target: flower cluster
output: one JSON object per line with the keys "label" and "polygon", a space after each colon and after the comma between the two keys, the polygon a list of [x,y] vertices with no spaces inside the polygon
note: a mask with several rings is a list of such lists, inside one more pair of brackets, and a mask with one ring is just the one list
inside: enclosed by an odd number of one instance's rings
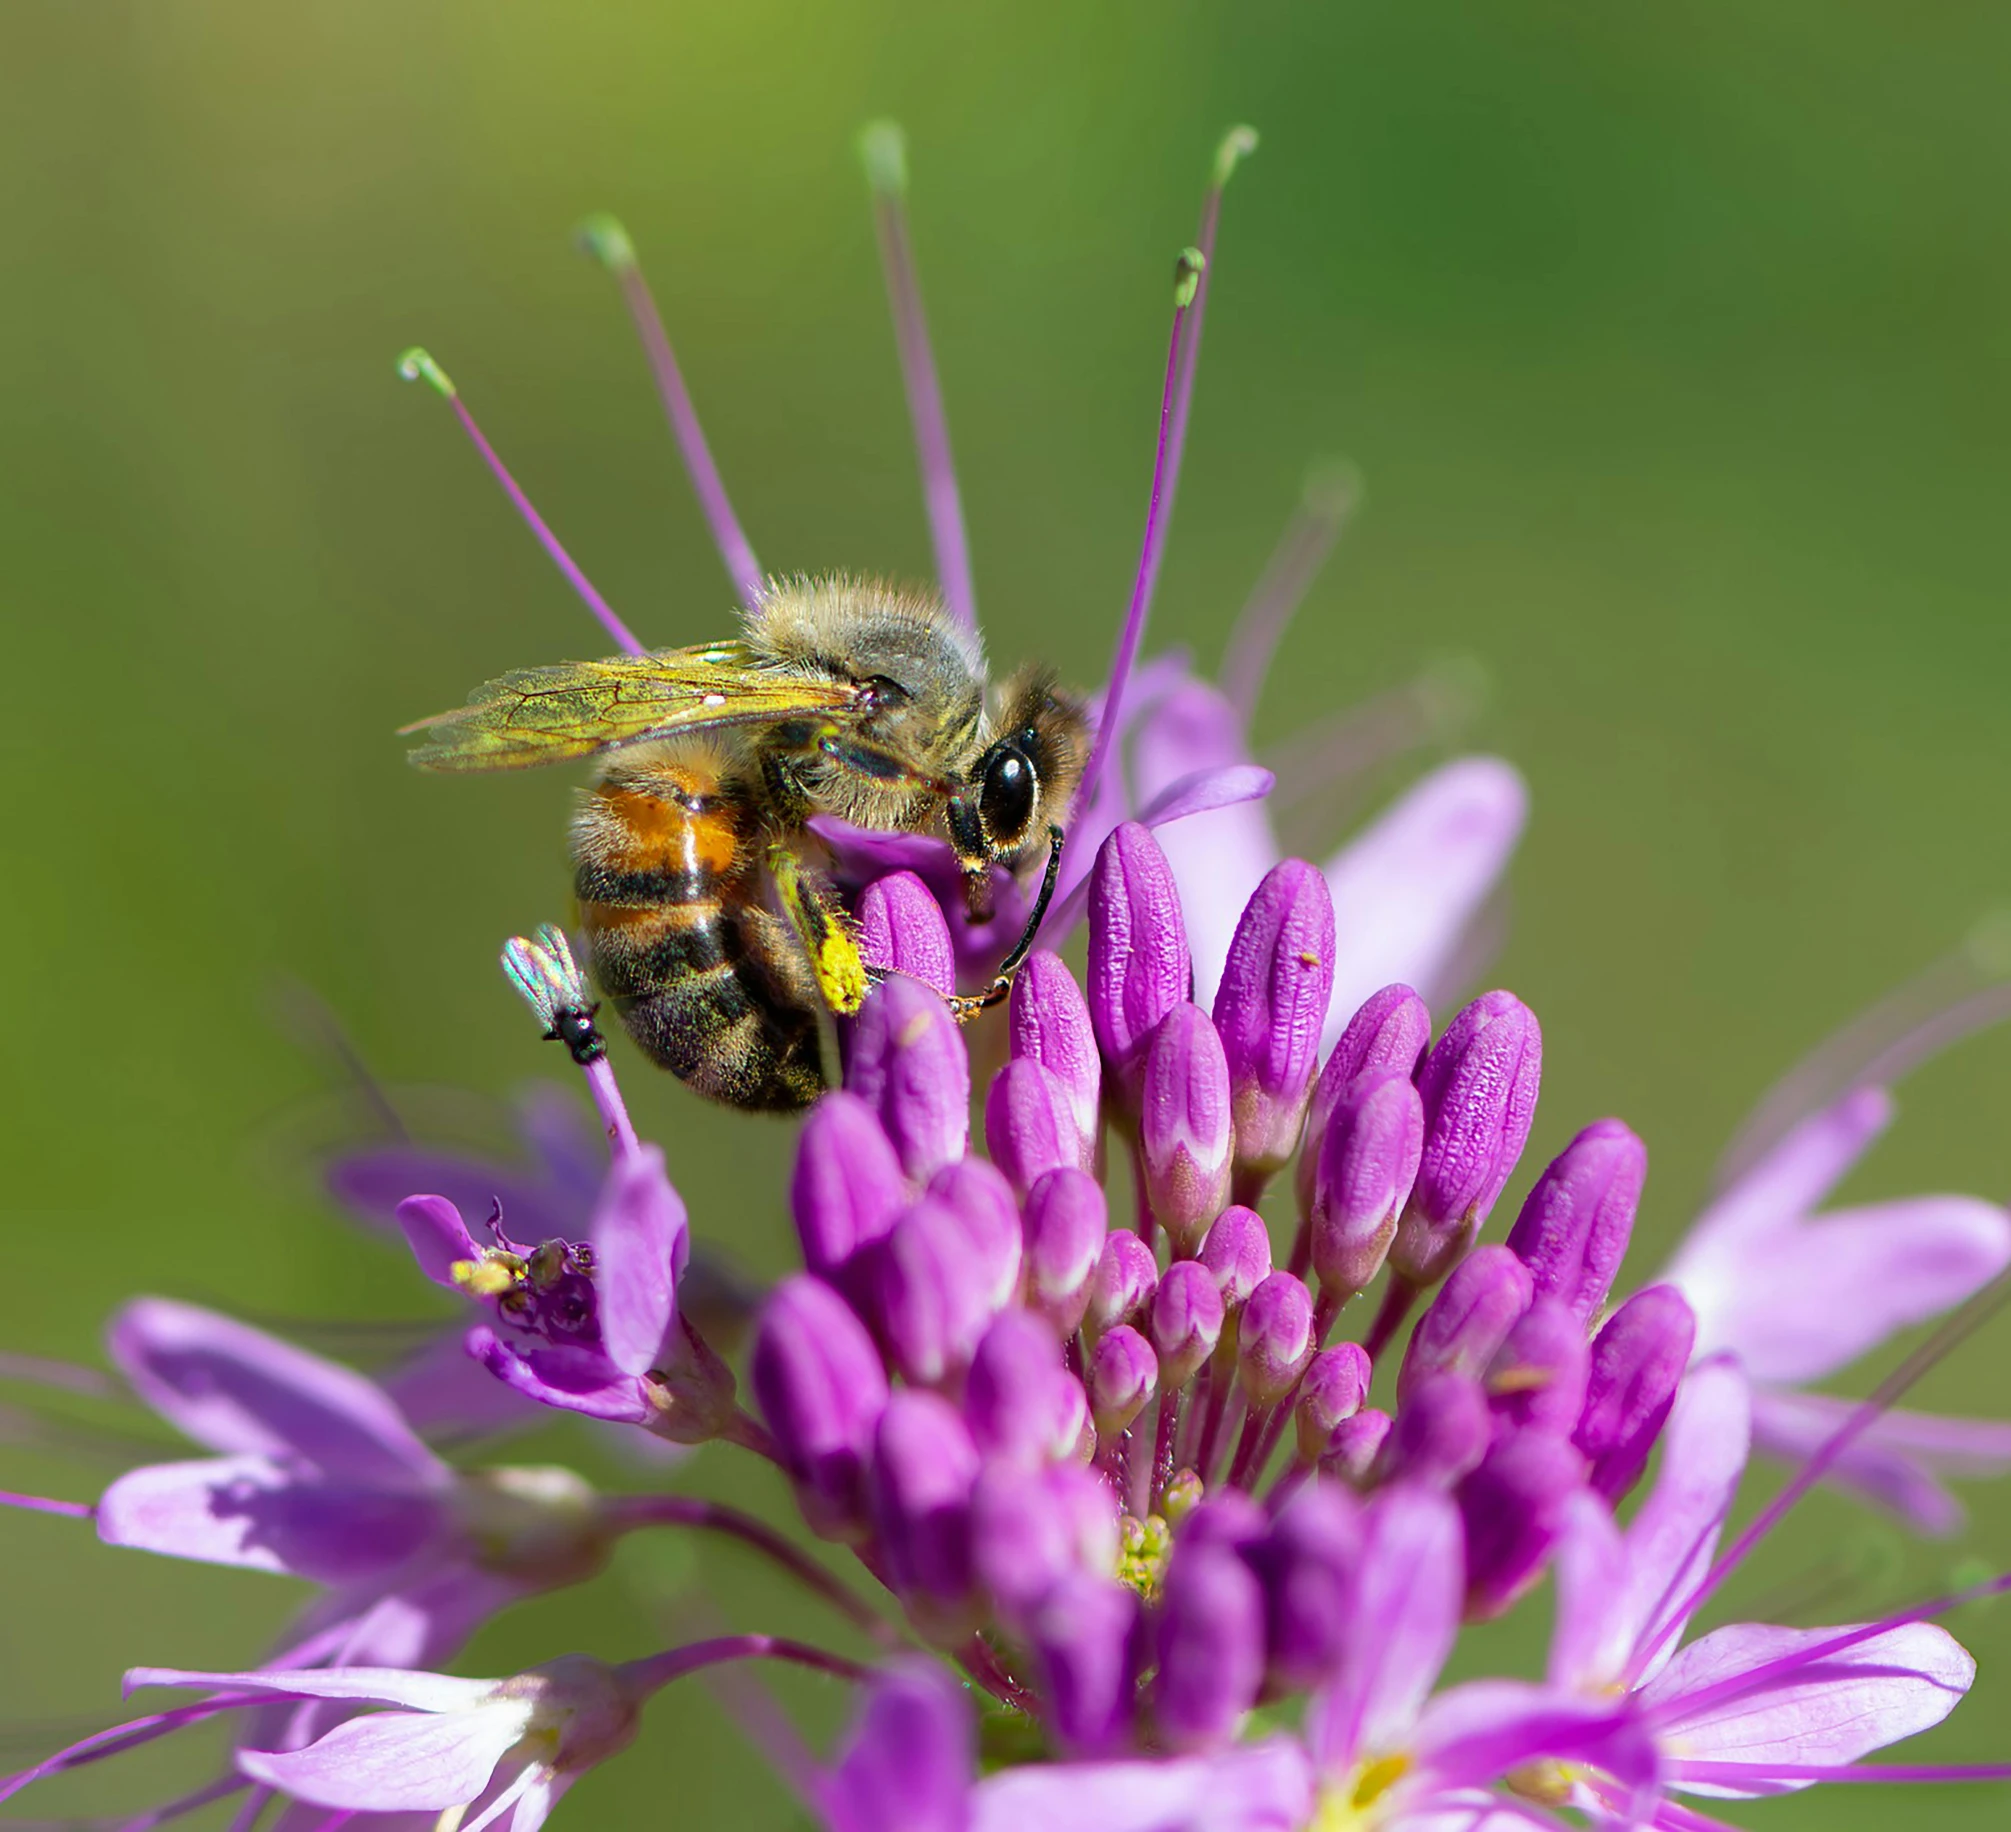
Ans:
{"label": "flower cluster", "polygon": [[[556,928],[505,948],[509,979],[581,1070],[601,1134],[586,1142],[538,1109],[533,1171],[399,1145],[345,1159],[331,1185],[350,1208],[401,1234],[424,1275],[467,1308],[462,1325],[381,1382],[193,1305],[142,1298],[114,1320],[110,1355],[128,1391],[209,1454],[130,1470],[91,1504],[4,1498],[90,1521],[108,1544],[308,1579],[318,1594],[274,1651],[243,1671],[135,1667],[126,1684],[197,1696],[85,1739],[0,1783],[0,1796],[186,1726],[229,1719],[231,1759],[213,1782],[136,1825],[238,1798],[235,1826],[533,1832],[581,1774],[627,1747],[657,1690],[724,1662],[785,1659],[859,1691],[843,1746],[784,1775],[828,1832],[1431,1832],[1612,1824],[1701,1832],[1717,1824],[1681,1798],[1763,1796],[1832,1781],[2011,1779],[2011,1768],[1871,1767],[1861,1757],[1940,1722],[1970,1687],[1974,1663],[1933,1617],[2011,1580],[1832,1629],[1735,1622],[1686,1640],[1692,1618],[1817,1481],[1847,1481],[1932,1531],[1956,1519],[1939,1477],[2011,1466],[2011,1425],[1897,1414],[1892,1400],[2002,1294],[2011,1218],[1965,1197],[1813,1213],[1889,1116],[1888,1085],[1916,1055],[2002,1010],[1935,1011],[1829,1053],[1818,1094],[1772,1111],[1661,1281],[1626,1290],[1647,1150],[1618,1119],[1593,1120],[1537,1176],[1509,1225],[1482,1239],[1525,1154],[1540,1095],[1543,1036],[1528,1006],[1498,990],[1444,1013],[1487,931],[1481,916],[1524,817],[1520,779],[1485,757],[1443,765],[1323,869],[1279,854],[1246,736],[1266,657],[1352,498],[1316,490],[1247,613],[1219,687],[1165,657],[1134,673],[1178,471],[1222,189],[1252,136],[1225,140],[1194,249],[1182,256],[1147,531],[1045,948],[1024,962],[1000,1026],[966,1033],[948,1001],[1024,909],[1004,884],[992,924],[970,925],[942,843],[821,823],[876,983],[839,1040],[845,1073],[797,1135],[788,1195],[803,1265],[762,1296],[744,1360],[705,1320],[683,1202],[630,1121],[586,984]],[[623,1534],[668,1528],[723,1535],[836,1612],[879,1664],[769,1633],[724,1634],[618,1663],[572,1653],[498,1680],[441,1674],[480,1623],[523,1598],[593,1577]],[[783,1527],[660,1488],[606,1495],[566,1468],[467,1467],[454,1445],[555,1410],[637,1445],[767,1458],[788,1478],[802,1530],[849,1551],[859,1570],[842,1581]],[[968,549],[908,246],[899,137],[881,128],[865,144],[947,605],[975,625]],[[621,282],[729,573],[750,608],[763,588],[625,235],[599,220],[587,240]],[[1548,1571],[1557,1601],[1545,1674],[1440,1685],[1464,1626],[1515,1609]],[[1866,1404],[1801,1391],[1904,1326],[1966,1306]],[[437,366],[412,353],[615,641],[639,647],[526,502]],[[1719,1547],[1751,1446],[1792,1457],[1796,1475],[1725,1551]],[[1088,928],[1081,976],[1055,950],[1079,915]]]}

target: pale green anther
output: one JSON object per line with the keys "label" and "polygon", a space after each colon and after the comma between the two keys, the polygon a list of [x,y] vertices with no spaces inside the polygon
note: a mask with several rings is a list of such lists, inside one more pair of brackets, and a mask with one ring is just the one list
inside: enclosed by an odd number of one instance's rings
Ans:
{"label": "pale green anther", "polygon": [[634,268],[638,262],[634,246],[622,223],[610,213],[596,213],[582,220],[575,232],[580,245],[590,254],[611,270],[618,272]]}
{"label": "pale green anther", "polygon": [[1351,516],[1360,503],[1363,490],[1363,475],[1352,461],[1340,458],[1319,460],[1307,471],[1301,502],[1309,514],[1338,523]]}
{"label": "pale green anther", "polygon": [[871,188],[879,194],[904,195],[908,187],[908,172],[904,129],[892,119],[879,119],[866,124],[859,132],[857,146]]}
{"label": "pale green anther", "polygon": [[1217,190],[1225,187],[1240,161],[1255,151],[1259,143],[1258,131],[1246,124],[1239,124],[1228,131],[1218,146],[1214,165],[1213,184]]}
{"label": "pale green anther", "polygon": [[1177,309],[1184,309],[1193,303],[1206,263],[1206,258],[1198,248],[1189,247],[1181,251],[1176,261],[1174,301]]}
{"label": "pale green anther", "polygon": [[425,380],[444,397],[450,399],[456,398],[457,391],[450,379],[425,349],[415,346],[405,351],[398,359],[398,372],[407,380]]}

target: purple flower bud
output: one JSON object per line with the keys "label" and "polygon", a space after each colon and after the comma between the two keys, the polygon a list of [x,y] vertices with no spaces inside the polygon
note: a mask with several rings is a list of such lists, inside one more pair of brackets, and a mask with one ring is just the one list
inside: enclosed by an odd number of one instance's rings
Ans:
{"label": "purple flower bud", "polygon": [[1169,1011],[1146,1047],[1139,1091],[1139,1139],[1148,1203],[1166,1231],[1176,1257],[1190,1257],[1200,1246],[1209,1225],[1227,1204],[1234,1142],[1230,1115],[1228,1071],[1220,1040],[1206,1015],[1197,1007],[1183,1002]]}
{"label": "purple flower bud", "polygon": [[1498,1421],[1509,1430],[1538,1430],[1568,1440],[1580,1419],[1588,1385],[1590,1354],[1582,1322],[1565,1303],[1554,1297],[1539,1296],[1512,1328],[1487,1367],[1484,1382]]}
{"label": "purple flower bud", "polygon": [[1049,1320],[1058,1336],[1070,1336],[1081,1324],[1090,1301],[1092,1283],[1106,1241],[1107,1205],[1100,1183],[1079,1169],[1059,1169],[1042,1176],[1029,1190],[1023,1215],[1023,1261],[1026,1304]]}
{"label": "purple flower bud", "polygon": [[1266,1175],[1284,1165],[1296,1147],[1311,1089],[1335,972],[1335,923],[1330,892],[1322,874],[1306,862],[1288,858],[1269,872],[1244,910],[1230,944],[1212,1013],[1228,1060],[1238,1167]]}
{"label": "purple flower bud", "polygon": [[1342,1093],[1357,1077],[1373,1069],[1393,1069],[1412,1080],[1430,1041],[1430,1016],[1422,1000],[1408,986],[1387,986],[1367,1000],[1347,1025],[1321,1071],[1308,1107],[1304,1143],[1295,1174],[1298,1208],[1302,1216],[1311,1212],[1321,1143]]}
{"label": "purple flower bud", "polygon": [[1329,1676],[1341,1656],[1350,1615],[1350,1581],[1361,1549],[1361,1513],[1350,1492],[1331,1482],[1316,1482],[1299,1489],[1284,1509],[1255,1562],[1265,1597],[1269,1672],[1276,1688],[1288,1693],[1314,1688]]}
{"label": "purple flower bud", "polygon": [[1138,1676],[1143,1664],[1143,1626],[1137,1593],[1107,1578],[1078,1573],[1062,1578],[1034,1613],[1029,1636],[1041,1677],[1041,1694],[1047,1725],[1066,1754],[1086,1760],[1119,1752],[1129,1740]]}
{"label": "purple flower bud", "polygon": [[1272,1268],[1271,1242],[1265,1222],[1254,1210],[1237,1204],[1223,1211],[1210,1228],[1199,1254],[1199,1262],[1213,1274],[1231,1315],[1239,1311]]}
{"label": "purple flower bud", "polygon": [[1589,1322],[1606,1300],[1628,1245],[1647,1170],[1646,1145],[1618,1119],[1604,1119],[1584,1128],[1546,1169],[1524,1203],[1507,1243],[1532,1269],[1538,1294],[1557,1298],[1568,1305],[1581,1323]]}
{"label": "purple flower bud", "polygon": [[1091,872],[1088,897],[1088,1005],[1100,1054],[1116,1076],[1121,1106],[1135,1114],[1137,1082],[1147,1041],[1168,1012],[1190,997],[1192,971],[1183,916],[1172,870],[1149,830],[1129,821],[1117,827],[1102,844]]}
{"label": "purple flower bud", "polygon": [[905,1390],[892,1394],[875,1430],[871,1470],[873,1516],[889,1582],[907,1604],[911,1615],[930,1638],[947,1644],[968,1635],[977,1624],[970,1538],[970,1499],[979,1470],[979,1455],[962,1418],[946,1400],[926,1391]]}
{"label": "purple flower bud", "polygon": [[1561,1532],[1568,1504],[1585,1480],[1585,1461],[1565,1439],[1539,1432],[1524,1432],[1503,1439],[1459,1486],[1458,1499],[1465,1527],[1468,1616],[1481,1621],[1502,1613],[1540,1577]]}
{"label": "purple flower bud", "polygon": [[1208,1749],[1228,1742],[1257,1697],[1264,1671],[1264,1598],[1255,1576],[1234,1550],[1203,1542],[1178,1545],[1166,1571],[1158,1636],[1158,1671],[1154,1684],[1155,1721],[1162,1740],[1175,1750]]}
{"label": "purple flower bud", "polygon": [[1090,1358],[1085,1383],[1099,1439],[1108,1440],[1128,1428],[1154,1394],[1158,1380],[1158,1360],[1149,1342],[1133,1328],[1119,1324],[1102,1336]]}
{"label": "purple flower bud", "polygon": [[921,1183],[943,1165],[964,1156],[968,1146],[970,1094],[969,1062],[962,1038],[942,996],[920,982],[897,974],[871,989],[853,1026],[846,1085],[875,1112],[909,1178]]}
{"label": "purple flower bud", "polygon": [[1385,1445],[1382,1472],[1386,1477],[1416,1481],[1448,1488],[1479,1464],[1490,1445],[1492,1422],[1482,1388],[1471,1376],[1447,1370],[1425,1376],[1401,1405]]}
{"label": "purple flower bud", "polygon": [[1616,1504],[1638,1480],[1666,1419],[1695,1344],[1695,1316],[1675,1286],[1655,1285],[1636,1293],[1609,1318],[1593,1342],[1585,1403],[1573,1441],[1591,1465],[1590,1485],[1610,1504]]}
{"label": "purple flower bud", "polygon": [[963,1223],[990,1308],[998,1310],[1013,1299],[1021,1282],[1022,1230],[1013,1191],[998,1168],[982,1159],[967,1156],[943,1167],[928,1182],[927,1195],[951,1208]]}
{"label": "purple flower bud", "polygon": [[1412,1333],[1397,1380],[1398,1401],[1405,1402],[1423,1378],[1448,1369],[1478,1380],[1533,1297],[1533,1281],[1527,1268],[1506,1246],[1488,1245],[1462,1261],[1428,1307]]}
{"label": "purple flower bud", "polygon": [[1344,1483],[1357,1490],[1364,1488],[1380,1463],[1393,1423],[1390,1415],[1378,1409],[1365,1408],[1337,1425],[1318,1464],[1318,1474],[1324,1479]]}
{"label": "purple flower bud", "polygon": [[1300,1458],[1312,1464],[1328,1454],[1339,1427],[1359,1414],[1373,1378],[1369,1358],[1360,1344],[1345,1342],[1320,1351],[1312,1359],[1301,1381],[1293,1415]]}
{"label": "purple flower bud", "polygon": [[1393,1271],[1418,1288],[1435,1285],[1460,1261],[1513,1171],[1533,1121],[1541,1070],[1541,1034],[1535,1017],[1514,995],[1498,991],[1485,994],[1458,1013],[1426,1060],[1417,1078],[1425,1109],[1426,1135],[1417,1181],[1388,1259]]}
{"label": "purple flower bud", "polygon": [[1151,1303],[1158,1285],[1158,1267],[1153,1253],[1135,1233],[1125,1230],[1107,1234],[1091,1284],[1091,1294],[1084,1321],[1085,1332],[1094,1338],[1119,1325],[1138,1321]]}
{"label": "purple flower bud", "polygon": [[1044,1173],[1064,1167],[1087,1168],[1087,1156],[1066,1088],[1037,1061],[1019,1057],[1006,1063],[994,1077],[985,1102],[985,1135],[991,1159],[1023,1196]]}
{"label": "purple flower bud", "polygon": [[828,1279],[841,1271],[859,1249],[884,1236],[911,1195],[893,1149],[871,1108],[854,1094],[836,1090],[818,1100],[807,1117],[800,1136],[792,1175],[791,1203],[807,1270]]}
{"label": "purple flower bud", "polygon": [[1377,1275],[1388,1253],[1418,1169],[1424,1134],[1423,1104],[1412,1082],[1395,1067],[1367,1070],[1341,1091],[1316,1152],[1318,1165],[1310,1215],[1311,1259],[1324,1292],[1338,1303],[1366,1287]]}
{"label": "purple flower bud", "polygon": [[1252,1407],[1270,1407],[1285,1398],[1307,1368],[1314,1351],[1312,1301],[1302,1280],[1281,1271],[1263,1279],[1251,1296],[1241,1318],[1238,1346],[1238,1376]]}
{"label": "purple flower bud", "polygon": [[1117,1504],[1107,1483],[1081,1467],[1064,1465],[1035,1470],[1005,1462],[986,1462],[972,1496],[972,1544],[976,1571],[997,1602],[1002,1618],[1017,1631],[1055,1586],[1072,1575],[1108,1576],[1119,1552]]}
{"label": "purple flower bud", "polygon": [[1270,1521],[1262,1506],[1241,1489],[1219,1488],[1193,1506],[1179,1525],[1177,1539],[1182,1547],[1208,1544],[1226,1547],[1240,1553],[1258,1545],[1270,1531]]}
{"label": "purple flower bud", "polygon": [[971,1233],[960,1215],[935,1197],[924,1197],[903,1213],[887,1236],[872,1249],[863,1269],[878,1332],[894,1367],[913,1385],[934,1386],[961,1374],[992,1316],[991,1271],[973,1251]]}
{"label": "purple flower bud", "polygon": [[948,923],[937,900],[913,871],[896,871],[867,885],[857,900],[858,947],[863,960],[871,966],[911,977],[947,998],[955,992],[955,959]]}
{"label": "purple flower bud", "polygon": [[1031,1312],[1014,1307],[995,1318],[978,1345],[965,1383],[964,1413],[977,1446],[985,1455],[1024,1463],[1060,1460],[1072,1454],[1086,1407],[1079,1382],[1063,1366],[1059,1344],[1048,1322]]}
{"label": "purple flower bud", "polygon": [[807,1524],[824,1538],[858,1538],[866,1524],[861,1472],[871,1436],[890,1395],[880,1356],[865,1328],[839,1294],[814,1277],[799,1274],[782,1282],[770,1296],[758,1320],[751,1358],[751,1388],[796,1491]]}
{"label": "purple flower bud", "polygon": [[1222,1295],[1212,1275],[1196,1261],[1180,1261],[1171,1266],[1160,1281],[1151,1309],[1151,1336],[1158,1358],[1158,1385],[1163,1392],[1185,1385],[1213,1352],[1222,1334],[1225,1312]]}
{"label": "purple flower bud", "polygon": [[1009,1004],[1010,1049],[1014,1058],[1038,1061],[1068,1092],[1079,1136],[1093,1144],[1098,1135],[1101,1064],[1088,1006],[1075,979],[1057,954],[1039,949],[1028,957],[1015,978]]}

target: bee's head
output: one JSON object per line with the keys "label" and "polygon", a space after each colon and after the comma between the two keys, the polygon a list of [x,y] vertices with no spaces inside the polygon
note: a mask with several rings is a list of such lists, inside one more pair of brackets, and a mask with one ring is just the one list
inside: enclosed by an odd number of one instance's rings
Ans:
{"label": "bee's head", "polygon": [[950,799],[947,812],[949,835],[964,875],[968,911],[973,922],[987,921],[992,913],[992,868],[995,864],[1016,870],[1035,846],[1045,842],[1049,829],[1065,826],[1083,765],[1084,712],[1079,704],[1056,692],[1051,674],[1025,672],[1006,685],[1000,733],[973,764],[964,787]]}

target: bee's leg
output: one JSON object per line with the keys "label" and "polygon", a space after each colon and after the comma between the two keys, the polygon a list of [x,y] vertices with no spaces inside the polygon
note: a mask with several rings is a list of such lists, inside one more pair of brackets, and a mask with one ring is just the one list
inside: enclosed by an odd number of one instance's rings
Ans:
{"label": "bee's leg", "polygon": [[768,861],[783,913],[802,945],[821,1000],[832,1013],[841,1016],[855,1015],[878,974],[864,962],[837,898],[806,869],[791,849],[779,844],[770,849]]}
{"label": "bee's leg", "polygon": [[1020,938],[999,968],[991,984],[983,993],[957,996],[950,1001],[953,1014],[959,1023],[968,1022],[1009,995],[1016,973],[1033,949],[1056,887],[1064,842],[1063,829],[1051,826],[1049,830],[1050,850],[1041,885]]}
{"label": "bee's leg", "polygon": [[868,743],[837,725],[827,725],[814,734],[813,747],[828,759],[842,767],[879,784],[910,790],[915,793],[948,796],[954,792],[954,786],[941,776],[916,769],[911,761],[892,751]]}

